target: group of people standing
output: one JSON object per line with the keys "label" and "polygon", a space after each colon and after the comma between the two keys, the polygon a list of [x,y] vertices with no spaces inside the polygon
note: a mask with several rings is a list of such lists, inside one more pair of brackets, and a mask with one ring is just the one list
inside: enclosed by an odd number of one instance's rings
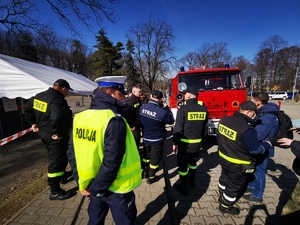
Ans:
{"label": "group of people standing", "polygon": [[[49,155],[48,182],[50,189],[49,200],[65,200],[71,195],[60,187],[60,182],[64,175],[68,161],[66,149],[72,147],[72,159],[71,167],[76,171],[75,176],[80,192],[85,196],[89,196],[90,201],[88,209],[89,219],[89,225],[103,224],[109,208],[116,224],[134,224],[137,213],[134,190],[142,183],[142,178],[146,178],[149,185],[157,181],[156,173],[160,163],[166,134],[165,125],[174,125],[174,117],[169,107],[163,100],[163,93],[158,90],[153,90],[147,103],[141,101],[142,91],[141,87],[137,85],[132,87],[132,94],[125,99],[126,92],[124,88],[126,77],[122,76],[113,77],[100,79],[90,109],[79,113],[73,118],[65,98],[71,88],[68,82],[62,79],[55,81],[52,87],[30,99],[26,105],[24,114],[45,145]],[[218,129],[219,158],[222,169],[219,181],[219,208],[221,212],[235,215],[239,214],[239,209],[233,205],[241,197],[250,201],[261,202],[266,182],[265,174],[267,166],[268,158],[274,155],[273,139],[276,135],[279,124],[275,112],[279,110],[278,105],[268,102],[268,95],[263,93],[253,95],[251,101],[247,101],[241,104],[239,111],[235,112],[233,116],[228,116],[221,119]],[[208,112],[203,102],[198,100],[198,91],[197,87],[189,86],[185,91],[184,99],[186,104],[179,108],[176,117],[176,121],[173,131],[173,151],[177,156],[178,171],[180,179],[174,186],[176,190],[184,195],[188,195],[190,188],[195,188],[195,178],[199,151],[201,150],[208,118]],[[247,190],[250,194],[244,195]]]}

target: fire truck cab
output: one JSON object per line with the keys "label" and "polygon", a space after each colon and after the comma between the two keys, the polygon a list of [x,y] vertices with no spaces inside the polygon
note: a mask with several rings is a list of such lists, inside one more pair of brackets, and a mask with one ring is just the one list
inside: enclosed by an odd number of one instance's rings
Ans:
{"label": "fire truck cab", "polygon": [[247,100],[246,92],[239,69],[237,68],[230,68],[227,66],[224,68],[207,68],[203,67],[197,68],[191,68],[187,71],[181,68],[181,71],[173,78],[169,80],[169,104],[175,118],[176,120],[177,111],[184,103],[184,92],[188,86],[195,86],[199,89],[198,100],[203,102],[207,108],[209,113],[207,128],[207,134],[211,136],[216,136],[218,124],[221,118],[225,116],[231,115],[238,110],[240,104]]}

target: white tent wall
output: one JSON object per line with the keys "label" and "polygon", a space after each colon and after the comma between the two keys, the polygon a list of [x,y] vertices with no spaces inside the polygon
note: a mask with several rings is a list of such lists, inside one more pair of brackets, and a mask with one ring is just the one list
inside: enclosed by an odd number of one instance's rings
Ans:
{"label": "white tent wall", "polygon": [[68,81],[74,92],[69,94],[90,95],[97,86],[96,83],[81,75],[77,74],[71,72],[48,66],[0,54],[0,140],[28,128],[29,126],[28,122],[24,119],[23,112],[23,104],[30,98],[34,96],[38,93],[46,90],[53,85],[54,82],[58,79],[64,79]]}

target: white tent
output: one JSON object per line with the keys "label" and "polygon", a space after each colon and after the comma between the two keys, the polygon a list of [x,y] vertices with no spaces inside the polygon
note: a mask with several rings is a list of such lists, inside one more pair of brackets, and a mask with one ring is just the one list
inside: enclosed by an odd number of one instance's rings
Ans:
{"label": "white tent", "polygon": [[30,97],[34,96],[38,93],[46,90],[51,87],[56,80],[61,78],[67,80],[74,91],[73,92],[84,95],[90,95],[95,88],[98,87],[96,83],[81,75],[70,72],[56,68],[32,62],[8,56],[0,54],[0,98],[5,97],[11,99],[21,97],[25,99],[29,99]]}
{"label": "white tent", "polygon": [[81,75],[44,65],[0,54],[0,147],[3,142],[2,138],[8,139],[6,137],[10,138],[18,132],[24,131],[31,126],[29,124],[25,119],[23,113],[23,109],[24,99],[28,99],[34,96],[38,93],[44,91],[53,86],[53,83],[58,79],[64,79],[68,81],[74,93],[82,95],[90,95],[97,86],[98,84]]}

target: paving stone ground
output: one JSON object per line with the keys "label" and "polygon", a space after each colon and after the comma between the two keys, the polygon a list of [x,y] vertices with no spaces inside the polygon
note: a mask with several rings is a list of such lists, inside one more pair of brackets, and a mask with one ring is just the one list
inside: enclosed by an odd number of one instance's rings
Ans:
{"label": "paving stone ground", "polygon": [[[184,196],[177,192],[173,187],[174,183],[179,179],[176,165],[177,155],[173,154],[171,148],[171,139],[166,140],[163,159],[158,173],[159,181],[151,185],[147,184],[146,180],[135,190],[136,198],[136,203],[138,211],[137,219],[135,224],[140,225],[144,224],[151,225],[167,225],[169,224],[180,225],[262,225],[266,224],[271,225],[279,225],[281,211],[298,181],[298,177],[294,173],[291,168],[292,163],[294,156],[289,149],[276,148],[276,152],[275,157],[269,160],[268,168],[266,176],[267,180],[266,189],[263,198],[263,203],[251,203],[241,199],[235,204],[241,209],[241,213],[236,216],[232,216],[218,212],[218,180],[220,175],[221,169],[218,163],[217,145],[214,139],[211,138],[205,142],[205,147],[201,152],[199,156],[198,166],[196,176],[196,187],[189,190],[189,196]],[[29,225],[38,224],[61,225],[86,225],[88,220],[87,210],[89,199],[83,196],[79,193],[70,199],[63,201],[51,201],[48,199],[49,195],[49,190],[47,187],[40,195],[36,196],[33,200],[6,223],[4,225]],[[74,181],[64,185],[64,189],[69,190],[78,190]],[[294,113],[292,119],[299,119],[299,111],[293,106],[291,113]],[[111,214],[109,213],[106,219],[105,225],[114,224]],[[299,135],[295,135],[295,139],[300,140]],[[290,107],[283,107],[281,108],[290,110]]]}

